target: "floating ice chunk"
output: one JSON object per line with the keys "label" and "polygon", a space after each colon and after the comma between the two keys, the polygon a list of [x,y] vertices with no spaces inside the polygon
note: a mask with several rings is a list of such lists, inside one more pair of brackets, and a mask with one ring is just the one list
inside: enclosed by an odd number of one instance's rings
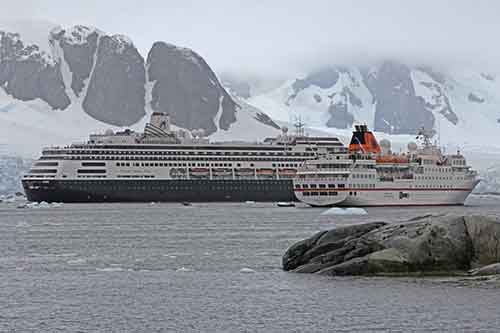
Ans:
{"label": "floating ice chunk", "polygon": [[67,264],[72,265],[76,265],[85,264],[87,262],[86,259],[80,258],[78,259],[76,259],[67,261]]}
{"label": "floating ice chunk", "polygon": [[119,267],[108,267],[104,268],[96,268],[97,271],[108,272],[114,272],[123,271],[123,268]]}
{"label": "floating ice chunk", "polygon": [[243,273],[255,273],[256,271],[250,268],[245,268],[247,267],[240,269],[240,271],[238,272]]}
{"label": "floating ice chunk", "polygon": [[38,202],[38,207],[43,208],[49,208],[50,206],[50,204],[44,201],[43,201],[39,203]]}
{"label": "floating ice chunk", "polygon": [[178,269],[177,268],[176,272],[192,272],[193,270],[194,269],[190,269],[185,267],[182,267]]}
{"label": "floating ice chunk", "polygon": [[367,215],[367,211],[365,209],[361,208],[353,207],[347,208],[333,207],[323,212],[321,215]]}

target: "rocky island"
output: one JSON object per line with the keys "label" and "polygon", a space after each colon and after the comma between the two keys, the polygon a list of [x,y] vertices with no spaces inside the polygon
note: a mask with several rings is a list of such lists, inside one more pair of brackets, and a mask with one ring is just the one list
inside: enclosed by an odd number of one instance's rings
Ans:
{"label": "rocky island", "polygon": [[437,216],[428,215],[399,223],[376,222],[340,227],[332,230],[319,232],[311,237],[294,244],[285,253],[282,264],[285,271],[301,273],[311,273],[334,276],[390,274],[422,274],[463,275],[475,276],[500,274],[500,219],[495,216],[453,216],[449,215]]}

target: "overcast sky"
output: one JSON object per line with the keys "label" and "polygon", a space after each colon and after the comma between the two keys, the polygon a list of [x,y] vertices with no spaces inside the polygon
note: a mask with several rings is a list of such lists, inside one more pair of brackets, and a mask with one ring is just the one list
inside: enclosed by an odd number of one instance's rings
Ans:
{"label": "overcast sky", "polygon": [[118,33],[130,36],[145,57],[153,41],[161,40],[192,48],[203,56],[217,72],[237,71],[280,74],[317,67],[325,63],[355,63],[382,57],[402,58],[406,61],[496,67],[500,62],[499,31],[500,1],[423,0],[407,1],[388,0],[314,1],[213,0],[209,1],[171,0],[2,0],[0,18],[33,18],[46,20],[67,26],[77,24],[93,25],[109,33]]}

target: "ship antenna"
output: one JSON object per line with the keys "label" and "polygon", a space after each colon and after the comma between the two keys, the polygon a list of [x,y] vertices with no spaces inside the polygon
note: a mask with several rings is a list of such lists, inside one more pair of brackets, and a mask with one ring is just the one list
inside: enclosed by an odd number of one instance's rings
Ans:
{"label": "ship antenna", "polygon": [[296,135],[299,137],[304,137],[304,128],[305,124],[306,123],[302,122],[300,115],[299,117],[296,117],[295,121],[294,126],[296,130]]}

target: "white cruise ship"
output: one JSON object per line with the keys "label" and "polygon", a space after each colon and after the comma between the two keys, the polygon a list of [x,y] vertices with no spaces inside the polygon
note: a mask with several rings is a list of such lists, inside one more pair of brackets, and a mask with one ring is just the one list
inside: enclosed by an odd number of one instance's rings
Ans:
{"label": "white cruise ship", "polygon": [[349,147],[344,151],[326,154],[306,162],[299,170],[294,179],[294,192],[299,200],[313,206],[357,206],[462,205],[479,181],[477,173],[468,166],[464,157],[459,153],[448,155],[443,154],[440,148],[430,143],[430,136],[423,130],[417,138],[423,142],[420,148],[413,142],[408,144],[408,152],[403,154],[395,154],[390,151],[390,141],[382,140],[380,145],[365,125],[359,125],[353,134]]}
{"label": "white cruise ship", "polygon": [[285,128],[278,138],[267,139],[262,143],[209,143],[198,130],[191,133],[171,130],[168,115],[156,112],[152,114],[150,122],[146,125],[144,133],[136,133],[129,130],[115,133],[109,130],[106,134],[91,135],[87,143],[44,149],[41,156],[21,181],[30,201],[63,202],[142,202],[165,201],[291,201],[295,199],[291,180],[303,162],[325,154],[345,152],[346,148],[336,137],[308,137],[299,129],[296,135],[289,135]]}

